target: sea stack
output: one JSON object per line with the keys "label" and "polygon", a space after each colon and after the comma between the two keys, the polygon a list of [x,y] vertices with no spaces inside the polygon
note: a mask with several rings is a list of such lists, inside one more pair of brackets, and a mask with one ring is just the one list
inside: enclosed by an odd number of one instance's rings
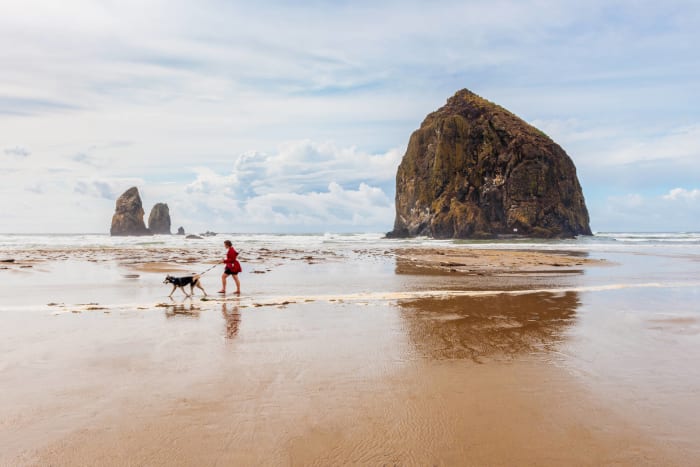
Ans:
{"label": "sea stack", "polygon": [[484,99],[464,88],[450,98],[445,105],[425,118],[420,127],[412,135],[396,176],[396,216],[393,231],[388,233],[389,237],[429,236],[436,238],[488,238],[515,235],[544,238],[562,238],[591,234],[588,212],[573,162],[563,149],[545,134],[505,109]]}
{"label": "sea stack", "polygon": [[148,230],[153,234],[171,234],[171,221],[169,213],[169,206],[165,203],[156,203],[153,207],[150,213],[148,223]]}
{"label": "sea stack", "polygon": [[112,220],[110,235],[115,236],[146,235],[150,235],[149,231],[146,227],[143,220],[144,212],[140,196],[137,187],[131,187],[118,198],[116,202],[116,208]]}

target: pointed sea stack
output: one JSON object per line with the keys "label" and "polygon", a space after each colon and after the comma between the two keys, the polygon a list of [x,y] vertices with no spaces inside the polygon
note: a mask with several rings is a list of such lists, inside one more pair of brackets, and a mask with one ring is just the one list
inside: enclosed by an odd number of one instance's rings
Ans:
{"label": "pointed sea stack", "polygon": [[144,212],[140,196],[137,187],[131,187],[118,198],[116,202],[116,208],[112,220],[110,235],[115,236],[146,235],[150,235],[149,231],[146,227],[143,220]]}
{"label": "pointed sea stack", "polygon": [[591,235],[588,212],[573,162],[563,149],[542,132],[505,109],[465,89],[458,92],[441,108],[427,116],[419,128],[412,135],[396,176],[396,216],[393,231],[388,233],[388,237],[430,236],[436,238],[489,238],[512,235],[546,238]]}

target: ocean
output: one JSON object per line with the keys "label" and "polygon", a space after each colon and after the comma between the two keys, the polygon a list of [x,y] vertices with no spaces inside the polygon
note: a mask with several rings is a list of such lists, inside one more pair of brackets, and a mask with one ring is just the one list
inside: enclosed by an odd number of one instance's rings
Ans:
{"label": "ocean", "polygon": [[572,239],[531,239],[527,238],[495,240],[437,240],[424,237],[405,239],[386,239],[383,233],[360,233],[270,234],[219,233],[213,236],[205,236],[198,240],[187,240],[184,236],[172,235],[158,235],[143,237],[113,237],[107,234],[0,234],[0,249],[2,253],[32,248],[137,248],[158,246],[167,247],[179,247],[185,244],[197,245],[201,244],[218,246],[224,238],[230,239],[235,243],[241,245],[277,247],[308,247],[331,246],[339,247],[388,246],[468,246],[472,248],[504,248],[585,251],[614,251],[651,248],[662,248],[675,247],[697,253],[700,249],[700,232],[690,232],[642,233],[638,232],[598,232],[591,236],[583,236]]}

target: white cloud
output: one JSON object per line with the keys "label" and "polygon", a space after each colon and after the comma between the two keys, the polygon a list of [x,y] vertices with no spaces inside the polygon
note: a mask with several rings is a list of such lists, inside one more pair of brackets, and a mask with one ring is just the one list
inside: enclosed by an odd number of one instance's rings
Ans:
{"label": "white cloud", "polygon": [[392,149],[382,154],[371,154],[361,151],[354,147],[341,148],[330,142],[319,143],[308,140],[283,143],[274,154],[249,152],[234,158],[231,172],[222,175],[212,169],[203,167],[195,169],[196,179],[185,187],[188,192],[210,193],[217,191],[240,197],[273,193],[306,192],[327,186],[330,181],[345,185],[357,185],[362,182],[378,185],[393,185],[396,169],[402,157],[400,150]]}
{"label": "white cloud", "polygon": [[700,124],[678,128],[654,137],[648,137],[644,140],[629,141],[623,146],[614,149],[601,158],[600,162],[606,165],[627,164],[647,161],[700,160]]}
{"label": "white cloud", "polygon": [[[618,196],[609,196],[603,205],[589,206],[594,231],[700,231],[700,203],[694,202],[700,199],[700,190],[695,189],[691,190],[676,188],[663,195],[655,196],[634,193]],[[689,201],[683,204],[678,201]]]}
{"label": "white cloud", "polygon": [[192,203],[196,198],[200,211],[207,211],[210,219],[219,219],[221,223],[211,228],[226,229],[225,220],[227,216],[237,219],[232,225],[240,229],[259,231],[278,231],[283,228],[311,231],[338,229],[345,231],[355,229],[388,230],[393,222],[394,209],[392,200],[395,172],[401,157],[399,150],[391,150],[383,154],[368,154],[353,148],[339,148],[331,143],[319,143],[306,140],[284,143],[275,154],[245,153],[234,159],[231,173],[219,173],[207,168],[195,169],[196,178],[184,188]]}
{"label": "white cloud", "polygon": [[234,195],[234,189],[238,184],[238,177],[236,173],[232,173],[227,175],[220,175],[211,169],[204,167],[194,168],[197,178],[186,186],[185,191],[192,194],[197,193],[205,194],[220,193],[227,196]]}
{"label": "white cloud", "polygon": [[380,229],[384,227],[387,231],[393,221],[393,204],[389,198],[381,189],[362,183],[355,189],[345,189],[335,182],[331,182],[325,191],[302,193],[270,193],[250,199],[245,204],[247,219],[258,225],[269,225],[272,221],[272,228],[276,230],[282,227],[296,226],[297,230],[305,227],[311,231],[324,230],[324,227],[346,231],[356,229],[365,229],[369,228]]}
{"label": "white cloud", "polygon": [[74,192],[78,194],[110,200],[114,200],[119,195],[115,190],[118,185],[122,185],[122,183],[117,184],[113,181],[106,180],[92,180],[86,181],[82,180],[78,180],[74,187]]}
{"label": "white cloud", "polygon": [[694,189],[690,190],[683,188],[675,188],[670,190],[668,194],[663,195],[663,199],[668,200],[675,201],[679,200],[692,201],[700,200],[700,189]]}

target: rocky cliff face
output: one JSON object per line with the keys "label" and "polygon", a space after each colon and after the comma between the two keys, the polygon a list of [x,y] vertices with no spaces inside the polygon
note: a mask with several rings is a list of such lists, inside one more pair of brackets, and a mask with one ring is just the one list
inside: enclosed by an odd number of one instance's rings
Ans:
{"label": "rocky cliff face", "polygon": [[140,196],[137,187],[132,187],[125,192],[117,199],[115,212],[113,216],[110,232],[111,236],[146,235],[150,234],[143,221],[144,213]]}
{"label": "rocky cliff face", "polygon": [[153,234],[171,234],[171,222],[168,205],[165,203],[157,203],[152,209],[149,216],[148,225],[148,230]]}
{"label": "rocky cliff face", "polygon": [[484,238],[513,234],[537,237],[568,237],[591,234],[587,209],[573,162],[560,146],[543,133],[508,111],[465,89],[458,92],[440,109],[428,115],[419,128],[411,136],[407,150],[398,169],[396,180],[396,215],[394,229],[388,236],[399,237],[426,235],[438,238]]}

